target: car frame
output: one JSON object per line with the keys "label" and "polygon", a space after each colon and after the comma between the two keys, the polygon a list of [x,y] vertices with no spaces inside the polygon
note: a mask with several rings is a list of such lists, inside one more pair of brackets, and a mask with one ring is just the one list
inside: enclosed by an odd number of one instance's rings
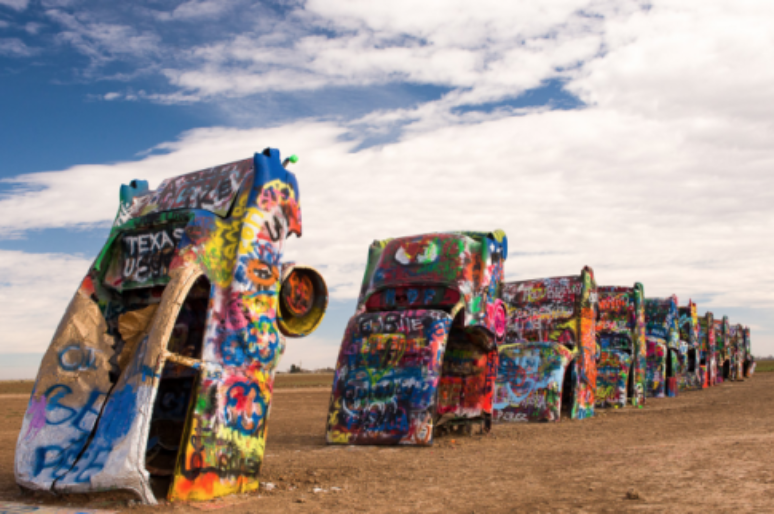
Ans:
{"label": "car frame", "polygon": [[744,370],[744,363],[746,359],[745,354],[745,341],[744,326],[740,324],[731,325],[730,358],[731,362],[731,376],[733,381],[743,381],[745,377]]}
{"label": "car frame", "polygon": [[330,444],[387,444],[432,445],[436,432],[448,429],[470,431],[477,425],[486,432],[491,428],[494,379],[497,367],[497,346],[505,337],[505,308],[499,296],[507,250],[507,238],[503,231],[490,232],[444,232],[373,241],[369,249],[368,260],[355,312],[347,324],[336,365],[326,427],[326,441]]}
{"label": "car frame", "polygon": [[714,323],[714,316],[712,312],[706,312],[704,316],[699,317],[699,336],[701,351],[701,366],[703,373],[702,389],[717,385],[717,373],[716,350]]}
{"label": "car frame", "polygon": [[584,419],[594,415],[597,372],[596,363],[596,319],[598,307],[598,295],[593,270],[587,266],[577,275],[503,283],[502,297],[508,311],[506,343],[498,349],[499,359],[494,408],[496,421],[559,421],[564,409],[572,419]]}
{"label": "car frame", "polygon": [[634,287],[618,286],[598,286],[599,312],[596,327],[596,336],[599,348],[599,357],[597,361],[597,383],[595,403],[596,407],[624,407],[629,403],[635,406],[643,405],[645,401],[645,382],[646,358],[644,295],[642,284],[636,283]]}
{"label": "car frame", "polygon": [[750,378],[754,375],[756,363],[755,364],[755,359],[751,351],[751,332],[749,327],[745,326],[744,329],[745,360],[744,363],[744,375],[746,378]]}
{"label": "car frame", "polygon": [[647,382],[646,395],[654,397],[675,396],[678,390],[677,384],[681,361],[679,353],[678,301],[676,295],[664,298],[645,298],[647,355]]}
{"label": "car frame", "polygon": [[701,360],[701,345],[699,339],[699,324],[696,304],[692,300],[688,300],[688,305],[678,307],[679,319],[680,349],[680,354],[684,356],[684,361],[682,367],[682,372],[679,378],[679,389],[702,389],[703,377],[700,364]]}
{"label": "car frame", "polygon": [[268,148],[250,158],[164,180],[155,191],[139,179],[121,187],[119,210],[107,241],[76,292],[41,363],[18,439],[15,463],[16,481],[23,488],[57,493],[89,493],[120,490],[133,492],[143,503],[156,504],[156,493],[171,500],[199,500],[256,490],[263,458],[275,371],[285,347],[285,337],[301,337],[315,331],[327,307],[327,289],[321,276],[314,269],[282,262],[283,247],[289,234],[302,235],[300,193],[295,175],[286,169],[278,150]]}
{"label": "car frame", "polygon": [[731,365],[729,353],[730,337],[730,324],[727,316],[724,316],[720,319],[714,319],[713,325],[715,332],[715,341],[716,345],[715,352],[715,357],[717,365],[717,371],[716,382],[718,384],[731,380]]}

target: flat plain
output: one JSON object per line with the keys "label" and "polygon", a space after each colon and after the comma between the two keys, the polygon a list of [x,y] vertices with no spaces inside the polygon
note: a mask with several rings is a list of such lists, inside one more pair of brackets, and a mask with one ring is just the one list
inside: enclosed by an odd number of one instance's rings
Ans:
{"label": "flat plain", "polygon": [[431,447],[353,447],[325,445],[324,433],[330,389],[316,382],[330,380],[330,376],[277,387],[272,407],[262,480],[275,488],[203,503],[163,503],[158,506],[127,506],[126,496],[116,494],[52,496],[22,496],[13,479],[13,460],[15,445],[28,399],[29,383],[0,383],[0,500],[16,502],[163,514],[215,510],[231,513],[360,512],[484,513],[521,512],[762,512],[774,509],[774,373],[761,372],[742,382],[729,382],[701,391],[683,391],[677,398],[649,399],[643,409],[599,410],[593,419],[545,424],[499,424],[487,435],[443,436]]}

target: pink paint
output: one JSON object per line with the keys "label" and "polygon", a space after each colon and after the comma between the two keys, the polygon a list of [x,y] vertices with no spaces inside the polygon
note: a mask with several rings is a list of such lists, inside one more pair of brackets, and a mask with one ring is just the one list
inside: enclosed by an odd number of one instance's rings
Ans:
{"label": "pink paint", "polygon": [[36,400],[34,396],[30,400],[28,411],[30,415],[30,422],[27,433],[25,435],[25,439],[29,439],[32,432],[31,438],[35,438],[40,430],[45,426],[46,422],[45,410],[46,408],[46,400],[44,396]]}

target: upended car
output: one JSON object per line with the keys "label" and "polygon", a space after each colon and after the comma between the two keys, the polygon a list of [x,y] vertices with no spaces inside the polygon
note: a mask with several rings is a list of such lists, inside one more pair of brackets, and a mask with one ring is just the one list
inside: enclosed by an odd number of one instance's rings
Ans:
{"label": "upended car", "polygon": [[744,329],[744,338],[745,356],[743,366],[743,370],[745,378],[751,378],[755,372],[755,368],[756,364],[755,359],[751,351],[751,332],[749,327],[745,326]]}
{"label": "upended car", "polygon": [[681,389],[687,389],[692,390],[701,389],[704,380],[700,363],[702,359],[699,335],[699,323],[696,304],[690,299],[687,306],[679,306],[678,310],[679,320],[680,354],[684,359],[680,376],[678,378],[678,387]]}
{"label": "upended car", "polygon": [[742,324],[731,325],[731,339],[729,351],[730,355],[732,380],[739,381],[743,381],[745,377],[744,368],[744,364],[746,359],[745,350],[745,328]]}
{"label": "upended car", "polygon": [[121,187],[118,213],[107,241],[71,301],[40,366],[18,440],[15,459],[15,478],[22,488],[57,493],[88,493],[119,490],[134,492],[144,503],[155,504],[158,497],[173,500],[200,500],[257,489],[263,459],[274,374],[285,347],[285,336],[300,337],[315,331],[327,308],[327,289],[321,276],[313,269],[281,261],[287,236],[302,234],[300,192],[295,175],[286,169],[277,150],[267,149],[250,158],[168,179],[152,191],[146,182],[137,180]]}
{"label": "upended car", "polygon": [[644,295],[642,284],[636,283],[634,287],[618,286],[602,286],[598,287],[599,301],[599,311],[596,327],[596,335],[599,351],[597,362],[597,383],[595,403],[597,407],[624,407],[629,403],[636,407],[645,403],[646,349]]}
{"label": "upended car", "polygon": [[437,429],[471,430],[476,426],[488,431],[492,421],[492,403],[498,345],[505,337],[506,310],[498,295],[508,248],[506,235],[501,231],[488,232],[448,232],[374,241],[369,248],[368,259],[355,313],[348,322],[337,359],[326,428],[326,441],[331,444],[397,444],[430,445]]}
{"label": "upended car", "polygon": [[676,396],[678,391],[678,377],[682,363],[679,342],[678,311],[678,301],[675,295],[664,298],[646,298],[645,303],[647,358],[646,395],[652,397]]}
{"label": "upended car", "polygon": [[722,383],[726,381],[730,381],[732,377],[731,368],[730,350],[729,349],[731,342],[731,328],[728,316],[724,316],[720,319],[714,319],[713,324],[715,335],[715,358],[717,369],[716,383]]}
{"label": "upended car", "polygon": [[701,366],[703,377],[702,387],[705,388],[711,387],[717,384],[717,374],[716,351],[714,320],[714,316],[712,312],[706,312],[704,316],[699,317],[698,321],[700,346],[701,350]]}
{"label": "upended car", "polygon": [[559,421],[563,414],[576,420],[593,417],[597,382],[597,349],[595,333],[598,302],[597,288],[592,268],[586,267],[577,275],[504,283],[502,297],[508,309],[506,341],[499,349],[499,364],[496,380],[495,419],[499,421]]}

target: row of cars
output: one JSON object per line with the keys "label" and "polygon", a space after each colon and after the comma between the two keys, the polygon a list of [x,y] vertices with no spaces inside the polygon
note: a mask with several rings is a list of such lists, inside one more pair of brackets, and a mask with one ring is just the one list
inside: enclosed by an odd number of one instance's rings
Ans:
{"label": "row of cars", "polygon": [[435,434],[449,430],[471,431],[476,424],[487,431],[493,422],[557,421],[564,415],[578,420],[593,416],[595,408],[642,406],[648,397],[676,396],[680,390],[707,388],[726,380],[742,380],[754,372],[749,328],[731,324],[727,317],[715,319],[711,312],[700,317],[692,300],[681,306],[676,296],[648,299],[640,282],[629,286],[597,286],[592,268],[585,267],[576,275],[529,280],[504,281],[504,265],[508,252],[507,238],[502,231],[437,233],[378,241],[371,245],[356,312],[347,325],[337,362],[327,424],[327,442],[345,444],[431,444]]}
{"label": "row of cars", "polygon": [[[308,336],[319,326],[328,305],[327,287],[321,274],[310,267],[282,260],[288,236],[303,234],[299,183],[277,150],[268,148],[252,157],[164,180],[155,190],[139,179],[121,187],[119,208],[107,241],[75,293],[42,360],[19,435],[15,456],[15,478],[22,489],[62,494],[123,490],[134,493],[141,502],[204,500],[259,489],[276,370],[288,339]],[[355,314],[347,325],[337,362],[326,430],[327,441],[334,444],[431,444],[438,431],[489,429],[494,421],[557,421],[562,415],[586,419],[600,406],[642,405],[646,397],[674,394],[681,388],[702,387],[752,374],[749,330],[707,316],[697,319],[695,304],[679,307],[676,298],[645,300],[642,286],[599,288],[589,267],[574,276],[511,282],[503,280],[509,242],[503,231],[442,233],[373,242]]]}

